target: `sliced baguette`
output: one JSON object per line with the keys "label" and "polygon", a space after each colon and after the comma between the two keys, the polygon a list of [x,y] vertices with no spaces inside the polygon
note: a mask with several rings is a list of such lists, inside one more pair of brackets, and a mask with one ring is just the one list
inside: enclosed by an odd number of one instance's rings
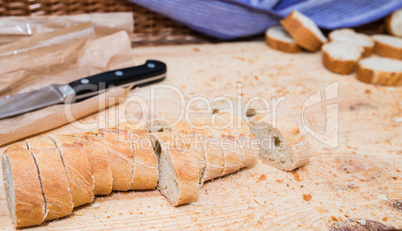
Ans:
{"label": "sliced baguette", "polygon": [[158,159],[159,173],[158,188],[162,195],[164,195],[170,203],[174,206],[190,203],[196,200],[199,189],[199,177],[197,164],[193,154],[188,152],[187,147],[178,137],[171,133],[163,132],[165,133],[151,133],[150,136],[156,155],[157,153]]}
{"label": "sliced baguette", "polygon": [[94,195],[105,195],[111,193],[112,189],[113,181],[112,173],[106,147],[102,140],[95,134],[91,132],[83,133],[72,134],[75,138],[81,142],[87,154],[88,158],[91,168],[91,174],[93,175],[95,182]]}
{"label": "sliced baguette", "polygon": [[309,51],[315,52],[319,50],[323,44],[327,42],[327,40],[320,30],[313,21],[304,15],[297,11],[293,11],[293,12],[280,22],[289,34],[296,40],[297,44]]}
{"label": "sliced baguette", "polygon": [[360,60],[357,67],[357,73],[356,78],[363,82],[382,85],[389,86],[402,86],[402,61],[398,60],[379,57],[371,57]]}
{"label": "sliced baguette", "polygon": [[296,42],[290,34],[286,32],[284,28],[282,26],[278,25],[279,26],[274,26],[267,29],[265,35],[267,44],[272,48],[281,51],[289,53],[295,53],[300,52],[301,48]]}
{"label": "sliced baguette", "polygon": [[148,126],[149,126],[149,130],[156,130],[164,132],[170,132],[175,134],[181,137],[184,143],[188,145],[190,152],[193,153],[196,160],[199,172],[200,186],[202,188],[204,176],[206,164],[205,161],[205,156],[204,151],[202,147],[202,143],[197,142],[196,138],[195,130],[188,125],[185,121],[178,121],[175,119],[161,119],[155,120],[150,122]]}
{"label": "sliced baguette", "polygon": [[74,206],[67,177],[62,160],[53,141],[47,138],[35,138],[27,140],[29,150],[34,159],[38,169],[41,184],[46,204],[46,211],[45,220],[47,221],[66,216],[71,214]]}
{"label": "sliced baguette", "polygon": [[340,29],[332,31],[329,35],[329,37],[330,41],[334,41],[353,44],[354,45],[362,47],[364,49],[362,55],[362,57],[367,57],[371,55],[373,51],[374,45],[375,44],[373,39],[369,36],[364,34],[358,33],[357,33],[352,29]]}
{"label": "sliced baguette", "polygon": [[237,148],[241,150],[242,156],[242,167],[249,166],[255,162],[259,154],[258,141],[255,136],[256,135],[252,135],[249,127],[244,120],[243,120],[235,114],[225,112],[216,114],[216,116],[223,120],[223,124],[228,124],[231,131],[235,138]]}
{"label": "sliced baguette", "polygon": [[386,26],[388,33],[395,36],[402,37],[402,9],[399,9],[391,14],[386,20]]}
{"label": "sliced baguette", "polygon": [[147,130],[140,128],[135,121],[118,124],[120,128],[125,130],[129,133],[131,146],[134,151],[134,158],[132,174],[132,178],[130,186],[130,190],[146,190],[155,189],[157,185],[158,177],[158,167],[157,158],[154,152]]}
{"label": "sliced baguette", "polygon": [[4,153],[2,162],[3,178],[8,204],[12,219],[15,227],[23,227],[37,225],[41,224],[44,220],[45,216],[46,206],[42,191],[37,168],[33,158],[27,148],[27,144],[24,142],[9,147]]}
{"label": "sliced baguette", "polygon": [[377,55],[390,58],[397,59],[402,59],[402,38],[394,37],[396,36],[384,35],[379,34],[377,35],[373,35],[372,37],[375,41],[374,51]]}
{"label": "sliced baguette", "polygon": [[117,191],[125,191],[129,190],[131,185],[132,179],[132,173],[134,158],[135,153],[131,145],[130,141],[130,137],[129,133],[125,130],[120,129],[116,128],[107,128],[103,129],[100,129],[94,133],[100,134],[102,139],[106,146],[111,168],[113,179],[113,183],[112,190]]}
{"label": "sliced baguette", "polygon": [[243,158],[242,150],[240,150],[239,146],[235,139],[235,135],[229,127],[223,120],[222,118],[215,116],[211,116],[213,117],[208,116],[202,117],[200,115],[199,119],[203,124],[209,126],[209,128],[212,132],[222,151],[224,159],[224,167],[221,173],[221,177],[222,176],[235,172],[242,168]]}
{"label": "sliced baguette", "polygon": [[194,140],[197,145],[201,145],[203,150],[205,161],[205,168],[200,183],[201,185],[205,182],[221,176],[224,169],[225,164],[225,160],[222,149],[219,144],[219,140],[214,136],[214,134],[204,121],[197,118],[189,118],[189,121],[187,121],[192,128],[194,129],[195,133]]}
{"label": "sliced baguette", "polygon": [[361,46],[357,46],[353,44],[336,41],[332,41],[322,46],[322,60],[323,64],[326,68],[332,72],[345,75],[352,73],[355,69],[357,61],[360,59],[363,49]]}
{"label": "sliced baguette", "polygon": [[250,129],[260,142],[260,155],[270,162],[270,164],[282,170],[291,171],[308,163],[311,152],[309,144],[306,140],[305,136],[301,135],[298,126],[288,119],[281,116],[272,116],[261,114],[253,118],[250,124]]}
{"label": "sliced baguette", "polygon": [[60,155],[64,165],[70,187],[74,205],[74,208],[84,204],[92,202],[94,199],[94,191],[95,185],[94,178],[91,173],[91,169],[89,161],[86,153],[82,143],[71,136],[67,135],[58,135],[54,136],[49,136],[55,143]]}

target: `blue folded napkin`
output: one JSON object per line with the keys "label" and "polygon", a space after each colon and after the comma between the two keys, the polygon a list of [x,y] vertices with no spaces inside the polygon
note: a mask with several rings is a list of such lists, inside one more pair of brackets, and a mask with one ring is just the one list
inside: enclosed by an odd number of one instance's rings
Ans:
{"label": "blue folded napkin", "polygon": [[365,24],[374,21],[383,17],[402,7],[402,0],[128,0],[177,21],[195,30],[213,37],[226,40],[250,36],[263,33],[269,27],[276,24],[294,10],[298,10],[310,18],[321,28],[329,30],[346,27],[353,27]]}

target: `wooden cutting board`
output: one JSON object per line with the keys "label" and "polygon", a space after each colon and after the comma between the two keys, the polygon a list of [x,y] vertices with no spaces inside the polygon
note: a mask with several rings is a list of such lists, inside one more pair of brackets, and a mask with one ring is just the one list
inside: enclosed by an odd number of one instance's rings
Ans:
{"label": "wooden cutting board", "polygon": [[[159,230],[163,229],[184,230],[234,229],[259,230],[343,230],[346,226],[364,228],[393,226],[402,229],[402,88],[374,86],[359,82],[354,75],[342,76],[328,72],[322,65],[320,52],[314,53],[285,54],[268,48],[262,41],[211,45],[171,46],[133,49],[135,63],[141,63],[148,59],[160,59],[168,64],[168,77],[164,83],[173,87],[161,89],[153,88],[156,94],[153,114],[159,117],[174,116],[187,105],[180,104],[180,96],[174,89],[179,90],[187,101],[196,96],[203,96],[211,99],[220,95],[237,95],[237,82],[242,84],[242,93],[245,97],[262,96],[268,99],[286,97],[278,106],[278,112],[296,121],[305,133],[303,122],[314,131],[325,132],[327,118],[330,135],[318,140],[307,133],[313,151],[311,161],[308,165],[293,172],[280,171],[259,158],[255,165],[225,177],[206,183],[200,191],[197,201],[189,205],[173,207],[156,191],[113,193],[109,196],[97,197],[94,203],[75,209],[71,216],[46,223],[32,229],[71,230],[87,230],[102,229]],[[117,118],[138,119],[147,111],[134,102],[123,104],[47,133],[64,134],[79,130],[79,124],[97,121],[103,126],[105,121],[112,125]],[[0,230],[13,230],[7,206],[3,183],[0,182]],[[150,102],[150,86],[132,91],[131,96]],[[306,108],[302,117],[302,108],[315,92],[315,99],[323,98],[323,102]],[[339,144],[334,149],[321,142],[336,141],[337,136]]]}

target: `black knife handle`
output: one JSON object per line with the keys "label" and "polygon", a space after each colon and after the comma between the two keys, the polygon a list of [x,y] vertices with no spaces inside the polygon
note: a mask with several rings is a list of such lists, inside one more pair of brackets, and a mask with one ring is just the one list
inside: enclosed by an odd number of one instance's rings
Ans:
{"label": "black knife handle", "polygon": [[68,84],[74,89],[76,95],[76,99],[80,99],[89,97],[93,95],[99,94],[99,92],[112,86],[123,86],[134,85],[134,86],[147,84],[163,80],[165,76],[167,69],[166,64],[160,61],[154,60],[147,60],[145,64],[138,66],[114,70],[98,74],[74,81]]}

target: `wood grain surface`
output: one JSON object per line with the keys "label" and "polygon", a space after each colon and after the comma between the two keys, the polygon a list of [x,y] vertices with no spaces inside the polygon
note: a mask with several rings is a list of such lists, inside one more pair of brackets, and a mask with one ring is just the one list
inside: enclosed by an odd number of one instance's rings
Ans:
{"label": "wood grain surface", "polygon": [[[335,131],[328,139],[338,138],[339,144],[337,148],[331,148],[307,134],[313,153],[309,165],[292,172],[280,171],[261,159],[253,166],[205,184],[200,191],[197,201],[189,205],[172,207],[158,191],[134,191],[97,197],[93,203],[75,209],[69,217],[49,222],[31,229],[56,230],[111,230],[115,229],[134,230],[202,230],[219,229],[242,230],[346,230],[352,228],[360,230],[402,228],[402,88],[374,86],[359,82],[353,74],[344,76],[331,73],[321,66],[321,53],[285,54],[269,48],[262,42],[242,43],[134,48],[133,55],[137,64],[149,59],[160,59],[168,64],[168,78],[162,83],[178,87],[187,100],[197,96],[204,96],[209,99],[224,94],[236,95],[236,82],[241,82],[243,96],[250,97],[259,95],[268,98],[285,96],[286,100],[279,104],[278,112],[294,120],[301,126],[302,105],[311,95],[329,85],[338,83],[338,89],[326,90],[336,97],[323,104],[316,104],[306,109],[303,116],[311,130],[325,132],[326,105],[333,104],[339,108],[339,117],[331,123],[330,129],[339,125],[339,131]],[[52,131],[46,134],[68,134],[89,126],[90,122],[98,121],[100,127],[114,124],[116,119],[140,119],[147,111],[134,102],[128,102]],[[171,90],[155,89],[156,94],[153,114],[158,117],[175,116],[184,106],[179,103],[179,96]],[[0,182],[0,230],[13,230],[2,182]],[[131,91],[131,96],[140,97],[147,103],[150,99],[150,86]],[[335,109],[330,109],[329,118],[338,114]],[[86,123],[79,128],[79,123]]]}

